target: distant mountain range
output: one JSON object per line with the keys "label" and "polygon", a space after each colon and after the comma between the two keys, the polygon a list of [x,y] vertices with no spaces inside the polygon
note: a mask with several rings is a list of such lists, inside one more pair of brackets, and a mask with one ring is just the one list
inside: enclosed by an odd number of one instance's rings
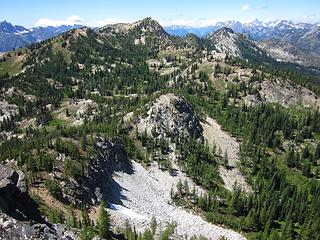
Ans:
{"label": "distant mountain range", "polygon": [[[201,38],[210,37],[214,33],[221,29],[231,29],[232,32],[243,35],[242,40],[246,37],[250,40],[253,40],[257,46],[265,51],[274,58],[280,61],[285,61],[292,62],[309,66],[320,66],[320,23],[315,24],[305,23],[293,23],[292,21],[282,20],[265,23],[258,20],[248,23],[242,23],[238,21],[233,21],[219,22],[215,25],[204,27],[176,26],[168,26],[163,29],[171,35],[182,37],[188,36],[190,41],[199,41],[193,37]],[[0,22],[0,52],[5,52],[28,45],[35,42],[39,42],[56,36],[64,32],[74,29],[84,27],[80,25],[68,26],[63,25],[55,27],[51,26],[45,27],[26,28],[26,27],[14,25],[5,21]],[[220,38],[213,39],[220,39],[216,44],[220,45],[222,49],[226,48],[224,39]],[[238,53],[238,49],[233,47],[231,52]],[[221,36],[234,36],[227,31],[227,33]],[[232,38],[228,38],[232,42],[236,42]],[[122,26],[120,23],[115,26]]]}
{"label": "distant mountain range", "polygon": [[176,26],[169,26],[164,28],[169,34],[177,36],[185,36],[189,34],[194,34],[200,37],[211,36],[209,35],[223,28],[230,28],[236,33],[244,34],[250,39],[256,41],[260,48],[261,48],[267,52],[273,57],[282,61],[288,61],[306,65],[320,66],[320,23],[313,24],[307,23],[294,23],[291,21],[283,20],[273,21],[266,23],[256,20],[250,23],[243,23],[236,21],[219,22],[215,25],[204,27]]}
{"label": "distant mountain range", "polygon": [[315,27],[319,27],[319,23],[315,24],[305,23],[293,23],[292,21],[282,20],[272,21],[267,23],[257,20],[257,19],[250,23],[242,23],[238,21],[233,21],[219,22],[214,25],[202,27],[195,27],[176,25],[164,27],[165,30],[170,34],[178,36],[184,36],[190,33],[194,34],[200,37],[203,37],[224,27],[227,27],[238,33],[243,33],[248,35],[251,39],[256,40],[262,40],[268,38],[281,38],[288,34],[305,33]]}
{"label": "distant mountain range", "polygon": [[14,25],[6,21],[2,21],[4,22],[0,22],[0,52],[10,51],[17,48],[23,47],[30,44],[35,42],[39,42],[56,36],[71,29],[83,27],[81,25],[77,25],[69,26],[64,25],[55,27],[52,26],[44,27],[27,28],[22,26]]}

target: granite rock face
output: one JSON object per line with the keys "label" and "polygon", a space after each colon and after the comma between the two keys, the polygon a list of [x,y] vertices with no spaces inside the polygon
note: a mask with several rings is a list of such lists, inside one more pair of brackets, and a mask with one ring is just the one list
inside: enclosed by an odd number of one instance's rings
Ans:
{"label": "granite rock face", "polygon": [[285,107],[289,107],[297,105],[302,105],[300,106],[307,107],[318,108],[320,105],[320,100],[315,93],[299,85],[294,85],[289,82],[290,81],[278,79],[272,81],[266,79],[261,82],[254,82],[253,85],[258,91],[258,95],[248,95],[244,98],[244,102],[248,105],[255,105],[263,103],[278,103]]}
{"label": "granite rock face", "polygon": [[145,115],[140,117],[137,127],[138,131],[157,138],[166,138],[172,136],[177,136],[191,138],[193,137],[202,141],[203,139],[203,130],[199,120],[194,111],[191,105],[182,97],[172,94],[166,94],[159,97],[156,101],[152,103]]}

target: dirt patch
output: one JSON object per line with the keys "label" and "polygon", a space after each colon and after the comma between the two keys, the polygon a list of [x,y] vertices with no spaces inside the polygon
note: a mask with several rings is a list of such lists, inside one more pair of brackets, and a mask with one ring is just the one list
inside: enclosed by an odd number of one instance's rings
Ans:
{"label": "dirt patch", "polygon": [[[48,208],[54,209],[59,211],[63,213],[65,217],[66,216],[69,216],[70,212],[69,211],[69,207],[58,200],[52,196],[46,188],[41,186],[36,186],[38,187],[33,187],[29,188],[30,193],[33,194],[41,199],[43,204]],[[75,216],[79,219],[81,219],[81,211],[77,209],[74,209]]]}

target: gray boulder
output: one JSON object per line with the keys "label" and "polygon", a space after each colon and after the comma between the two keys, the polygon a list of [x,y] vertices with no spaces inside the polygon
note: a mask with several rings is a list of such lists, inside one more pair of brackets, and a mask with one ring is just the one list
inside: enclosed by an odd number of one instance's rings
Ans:
{"label": "gray boulder", "polygon": [[36,203],[32,200],[28,194],[27,187],[27,182],[25,174],[22,171],[13,169],[4,165],[0,164],[0,212],[3,212],[17,219],[22,220],[29,220],[31,219],[40,222],[44,222],[38,211]]}
{"label": "gray boulder", "polygon": [[78,239],[79,233],[75,230],[69,229],[66,225],[62,224],[57,224],[51,225],[26,221],[19,221],[3,213],[0,213],[0,240],[33,240],[46,239],[65,240]]}

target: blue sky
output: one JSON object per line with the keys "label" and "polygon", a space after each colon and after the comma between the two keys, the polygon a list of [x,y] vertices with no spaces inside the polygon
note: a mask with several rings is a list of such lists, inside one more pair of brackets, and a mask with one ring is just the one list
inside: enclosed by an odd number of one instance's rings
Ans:
{"label": "blue sky", "polygon": [[119,0],[115,1],[107,0],[12,0],[3,0],[1,3],[1,11],[0,20],[6,20],[16,24],[31,27],[41,25],[55,25],[79,23],[92,26],[100,26],[111,23],[120,22],[132,22],[143,18],[149,16],[157,20],[164,25],[182,25],[203,26],[212,24],[218,21],[233,20],[238,20],[242,22],[247,22],[252,21],[256,18],[263,21],[268,21],[280,19],[308,22],[316,22],[320,21],[320,0],[204,0],[148,0],[143,0],[137,1],[131,0]]}

